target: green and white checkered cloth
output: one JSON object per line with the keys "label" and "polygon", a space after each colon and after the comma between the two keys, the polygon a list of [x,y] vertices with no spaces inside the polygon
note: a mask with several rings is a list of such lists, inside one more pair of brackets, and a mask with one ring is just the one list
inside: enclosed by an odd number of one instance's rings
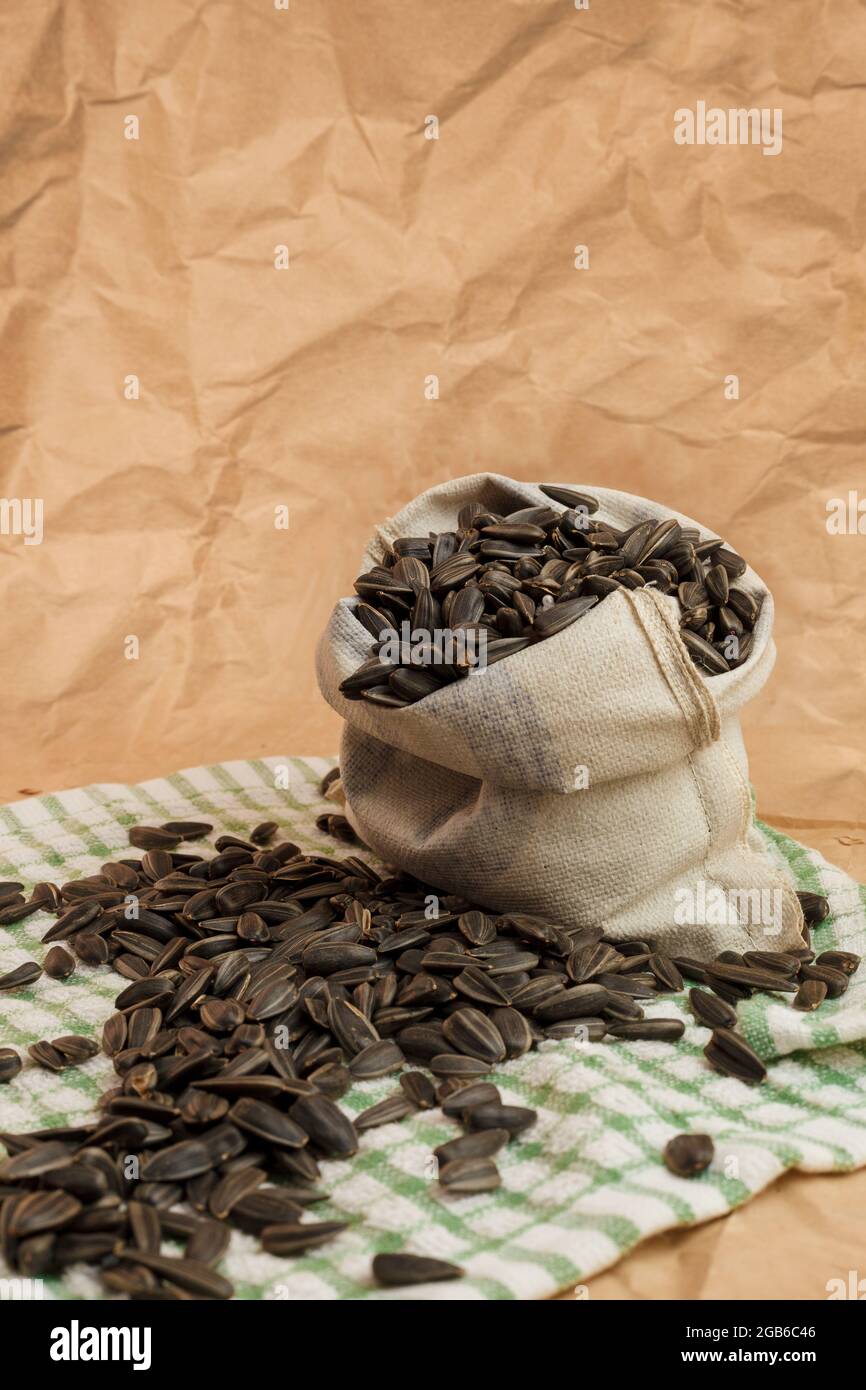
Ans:
{"label": "green and white checkered cloth", "polygon": [[[711,1071],[701,1055],[709,1033],[695,1024],[682,994],[650,1003],[649,1016],[681,1014],[687,1029],[680,1043],[550,1041],[493,1075],[506,1101],[537,1108],[538,1124],[497,1156],[504,1184],[495,1194],[446,1197],[433,1180],[432,1149],[460,1131],[436,1109],[362,1134],[359,1155],[347,1162],[327,1162],[323,1170],[330,1201],[315,1208],[316,1217],[349,1219],[351,1227],[327,1246],[291,1262],[263,1253],[256,1238],[235,1232],[221,1269],[246,1299],[528,1299],[554,1294],[613,1264],[641,1240],[670,1228],[706,1221],[744,1203],[790,1167],[815,1172],[848,1170],[866,1164],[866,968],[840,1000],[826,1002],[816,1014],[803,1014],[761,995],[740,1006],[741,1030],[769,1067],[768,1081],[755,1089]],[[210,819],[216,831],[243,834],[267,817],[303,849],[343,856],[348,850],[315,831],[315,816],[334,807],[320,798],[318,782],[333,760],[275,758],[224,763],[129,787],[105,784],[29,799],[0,808],[0,879],[67,881],[128,852],[128,826],[189,817]],[[67,1033],[98,1034],[120,985],[111,969],[79,966],[66,982],[41,977],[31,988],[0,997],[0,1045],[18,1046]],[[102,1056],[55,1076],[28,1062],[17,1080],[0,1088],[0,1130],[20,1131],[87,1119],[99,1093],[115,1079],[109,1060]],[[832,915],[813,935],[817,951],[834,946],[866,955],[865,890],[815,852],[762,826],[771,855],[788,868],[797,887],[826,894]],[[369,1271],[374,1252],[402,1250],[453,1260],[468,1270],[465,1280],[387,1292],[373,1287]],[[682,1131],[708,1132],[716,1143],[713,1166],[697,1179],[676,1179],[659,1158],[667,1139]],[[45,954],[40,937],[54,919],[38,914],[0,932],[0,973]],[[101,1285],[82,1265],[46,1282],[48,1297],[100,1297]],[[340,1103],[353,1114],[396,1090],[393,1078],[356,1085]]]}

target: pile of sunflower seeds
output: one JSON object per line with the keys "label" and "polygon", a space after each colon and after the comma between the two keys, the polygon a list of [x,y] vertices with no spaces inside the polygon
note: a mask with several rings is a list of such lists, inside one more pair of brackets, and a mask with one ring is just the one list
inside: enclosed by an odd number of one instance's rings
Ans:
{"label": "pile of sunflower seeds", "polygon": [[[0,1162],[0,1249],[8,1265],[32,1278],[81,1261],[96,1267],[105,1291],[138,1299],[229,1298],[233,1287],[216,1269],[233,1227],[255,1235],[273,1255],[294,1256],[325,1243],[345,1228],[343,1222],[301,1220],[307,1208],[323,1199],[321,1162],[355,1155],[359,1133],[438,1105],[464,1132],[435,1151],[440,1189],[448,1195],[491,1191],[501,1182],[495,1156],[535,1123],[534,1110],[505,1104],[489,1073],[548,1038],[677,1040],[685,1029],[681,1018],[645,1018],[643,1004],[696,982],[689,995],[695,1018],[713,1031],[705,1052],[710,1066],[749,1083],[764,1079],[765,1067],[736,1031],[735,1003],[757,990],[795,994],[795,1007],[809,1008],[842,992],[860,960],[845,952],[775,952],[724,953],[710,965],[660,954],[645,940],[611,944],[595,929],[566,929],[521,913],[490,915],[451,895],[431,899],[431,889],[404,873],[382,876],[360,858],[305,854],[293,842],[272,843],[274,823],[256,827],[247,839],[222,834],[210,859],[182,847],[213,829],[204,822],[170,822],[158,827],[133,826],[128,838],[144,854],[103,864],[99,873],[58,886],[40,883],[26,900],[19,884],[0,885],[6,924],[43,909],[58,919],[44,935],[53,978],[64,979],[82,962],[109,965],[126,980],[101,1038],[118,1076],[93,1122],[32,1133],[0,1133],[8,1157]],[[387,1286],[461,1275],[455,1266],[400,1252],[373,1261],[372,1277]],[[96,1051],[90,1039],[68,1036],[36,1042],[28,1050],[34,1063],[55,1072],[85,1061]],[[352,1120],[335,1103],[354,1082],[394,1074],[400,1088]],[[33,983],[42,970],[33,962],[0,979],[0,990]],[[22,1067],[17,1050],[0,1046],[0,1082],[12,1082]],[[807,920],[817,922],[828,912],[824,898],[801,894]],[[164,1238],[186,1243],[183,1258],[160,1253]],[[680,1168],[701,1171],[695,1157],[685,1157]]]}
{"label": "pile of sunflower seeds", "polygon": [[[709,675],[721,674],[747,661],[762,600],[734,583],[746,572],[745,561],[716,538],[702,541],[698,529],[681,526],[676,520],[645,521],[625,529],[589,519],[599,508],[597,499],[568,488],[546,485],[540,489],[560,507],[529,507],[501,516],[473,503],[460,509],[455,531],[395,539],[380,564],[356,579],[356,617],[375,639],[369,658],[339,686],[344,696],[388,708],[402,708],[463,677],[479,664],[489,665],[565,629],[611,593],[650,585],[678,599],[682,639],[693,662]],[[396,643],[404,622],[412,634],[428,634],[426,640]],[[466,634],[474,634],[476,640],[467,651]],[[456,651],[453,637],[465,634]]]}

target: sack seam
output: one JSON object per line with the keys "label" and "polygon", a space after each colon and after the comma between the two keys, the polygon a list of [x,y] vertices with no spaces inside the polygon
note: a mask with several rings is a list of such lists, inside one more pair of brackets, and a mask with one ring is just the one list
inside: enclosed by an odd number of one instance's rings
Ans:
{"label": "sack seam", "polygon": [[[721,727],[720,715],[715,700],[686,655],[684,646],[659,596],[653,590],[622,590],[646,638],[657,665],[682,714],[689,733],[699,747],[706,746],[719,739]],[[651,626],[657,629],[664,642],[664,660]],[[637,594],[647,595],[644,599],[638,599]],[[647,601],[653,606],[646,610]],[[646,620],[651,614],[652,624]]]}

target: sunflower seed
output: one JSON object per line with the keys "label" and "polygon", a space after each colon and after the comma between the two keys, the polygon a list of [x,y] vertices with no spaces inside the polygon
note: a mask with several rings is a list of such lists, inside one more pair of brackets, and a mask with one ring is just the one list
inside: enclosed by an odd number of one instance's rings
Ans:
{"label": "sunflower seed", "polygon": [[198,1175],[207,1171],[214,1166],[212,1155],[205,1144],[198,1140],[183,1140],[178,1143],[167,1147],[148,1157],[142,1165],[141,1172],[142,1181],[175,1183]]}
{"label": "sunflower seed", "polygon": [[0,1084],[8,1083],[12,1080],[21,1072],[23,1064],[20,1056],[14,1049],[6,1047],[0,1047]]}
{"label": "sunflower seed", "polygon": [[368,1018],[352,1004],[340,998],[333,998],[328,1005],[326,1015],[328,1027],[342,1047],[349,1053],[353,1055],[360,1053],[371,1044],[379,1041],[379,1034]]}
{"label": "sunflower seed", "polygon": [[216,1220],[206,1220],[198,1222],[187,1243],[185,1252],[187,1260],[206,1265],[212,1265],[218,1262],[225,1253],[229,1243],[230,1233],[227,1226]]}
{"label": "sunflower seed", "polygon": [[806,979],[800,984],[797,992],[792,1002],[794,1008],[801,1011],[813,1011],[817,1009],[827,996],[827,986],[825,981],[814,979]]}
{"label": "sunflower seed", "polygon": [[434,1056],[428,1063],[430,1069],[435,1077],[463,1080],[470,1080],[484,1076],[489,1072],[490,1068],[489,1064],[473,1058],[455,1053],[445,1053]]}
{"label": "sunflower seed", "polygon": [[371,1044],[351,1058],[348,1065],[351,1074],[357,1080],[365,1080],[380,1077],[399,1069],[404,1064],[405,1058],[399,1046],[391,1039],[383,1039]]}
{"label": "sunflower seed", "polygon": [[551,1023],[597,1015],[603,1011],[610,999],[609,991],[600,984],[581,984],[565,990],[558,991],[550,1000],[535,1006],[534,1015],[541,1023]]}
{"label": "sunflower seed", "polygon": [[295,1118],[291,1118],[266,1102],[246,1096],[236,1101],[229,1112],[229,1120],[243,1131],[249,1133],[266,1144],[278,1147],[299,1148],[307,1142],[308,1133]]}
{"label": "sunflower seed", "polygon": [[35,962],[30,961],[23,964],[8,972],[0,977],[0,991],[11,991],[26,987],[40,977],[43,969]]}
{"label": "sunflower seed", "polygon": [[537,1118],[537,1113],[532,1109],[495,1103],[486,1103],[471,1108],[467,1113],[467,1121],[469,1128],[474,1130],[503,1129],[513,1136],[522,1132],[533,1125]]}
{"label": "sunflower seed", "polygon": [[457,1193],[476,1193],[496,1190],[501,1184],[501,1176],[494,1161],[489,1157],[467,1157],[454,1159],[440,1166],[438,1177],[439,1184],[447,1190]]}
{"label": "sunflower seed", "polygon": [[702,984],[708,984],[707,966],[691,958],[679,956],[680,957],[672,957],[673,962],[683,976]]}
{"label": "sunflower seed", "polygon": [[53,946],[46,954],[43,964],[43,968],[46,975],[53,979],[66,979],[75,971],[75,963],[72,957],[66,950],[59,946]]}
{"label": "sunflower seed", "polygon": [[454,988],[463,995],[479,1003],[495,1006],[508,1004],[509,996],[488,974],[474,966],[468,966],[453,977]]}
{"label": "sunflower seed", "polygon": [[682,1037],[686,1027],[681,1019],[663,1018],[656,1017],[639,1020],[618,1021],[609,1023],[607,1030],[608,1034],[616,1039],[631,1040],[664,1041],[672,1042]]}
{"label": "sunflower seed", "polygon": [[441,1165],[449,1164],[459,1159],[488,1158],[495,1154],[508,1143],[511,1137],[507,1130],[488,1129],[467,1133],[436,1148],[433,1152]]}
{"label": "sunflower seed", "polygon": [[270,1254],[287,1257],[301,1254],[310,1249],[315,1249],[328,1242],[347,1228],[349,1223],[337,1221],[275,1224],[267,1226],[261,1232],[262,1247]]}
{"label": "sunflower seed", "polygon": [[129,1248],[122,1248],[116,1253],[119,1259],[140,1265],[197,1297],[211,1299],[229,1299],[234,1291],[232,1285],[205,1264],[191,1259],[160,1256]]}
{"label": "sunflower seed", "polygon": [[291,1108],[289,1113],[292,1120],[303,1129],[316,1146],[329,1156],[345,1158],[357,1152],[357,1139],[352,1121],[328,1098],[320,1095],[301,1096]]}
{"label": "sunflower seed", "polygon": [[449,1043],[465,1056],[492,1065],[505,1060],[506,1050],[502,1037],[490,1019],[475,1008],[461,1007],[443,1021],[443,1033]]}
{"label": "sunflower seed", "polygon": [[714,1154],[714,1146],[711,1138],[704,1134],[680,1134],[669,1140],[663,1152],[664,1162],[671,1172],[682,1177],[692,1177],[704,1171],[712,1162]]}
{"label": "sunflower seed", "polygon": [[131,1200],[127,1206],[127,1212],[132,1240],[136,1248],[151,1254],[160,1254],[161,1232],[160,1219],[156,1208],[149,1204]]}
{"label": "sunflower seed", "polygon": [[435,1091],[430,1079],[423,1073],[414,1071],[404,1073],[398,1078],[402,1091],[413,1106],[422,1109],[430,1109],[435,1107],[437,1103]]}
{"label": "sunflower seed", "polygon": [[52,1040],[50,1045],[67,1061],[72,1064],[79,1064],[88,1060],[97,1054],[100,1046],[93,1040],[77,1035],[66,1035]]}
{"label": "sunflower seed", "polygon": [[64,1069],[68,1064],[67,1059],[48,1042],[44,1040],[28,1046],[28,1054],[37,1065],[44,1069],[57,1073]]}
{"label": "sunflower seed", "polygon": [[473,1107],[485,1104],[499,1104],[501,1100],[500,1092],[496,1086],[488,1082],[477,1082],[473,1081],[459,1087],[440,1101],[444,1114],[450,1117],[464,1118]]}
{"label": "sunflower seed", "polygon": [[689,992],[689,999],[692,1011],[698,1023],[711,1029],[722,1027],[730,1029],[736,1027],[737,1017],[735,1009],[719,997],[709,991],[692,988]]}
{"label": "sunflower seed", "polygon": [[817,926],[829,916],[829,904],[827,899],[822,895],[810,892],[798,892],[797,893],[807,926]]}
{"label": "sunflower seed", "polygon": [[411,1101],[404,1095],[397,1094],[386,1098],[356,1115],[354,1121],[355,1130],[362,1131],[382,1125],[400,1121],[412,1112],[414,1108]]}
{"label": "sunflower seed", "polygon": [[466,1272],[459,1267],[442,1260],[398,1252],[394,1253],[377,1254],[372,1260],[372,1271],[375,1281],[383,1287],[401,1287],[461,1278]]}
{"label": "sunflower seed", "polygon": [[750,1084],[761,1083],[766,1077],[766,1069],[763,1063],[743,1039],[727,1028],[719,1028],[714,1031],[710,1040],[704,1049],[704,1054],[710,1064],[715,1070]]}
{"label": "sunflower seed", "polygon": [[161,849],[172,850],[176,848],[181,837],[171,831],[154,827],[150,827],[137,825],[129,828],[128,833],[129,843],[135,847],[145,851]]}
{"label": "sunflower seed", "polygon": [[720,981],[753,990],[756,989],[768,992],[796,992],[797,984],[779,971],[761,969],[747,965],[741,966],[714,961],[709,964],[707,969],[710,982]]}
{"label": "sunflower seed", "polygon": [[82,1204],[74,1197],[62,1191],[38,1191],[27,1193],[16,1205],[9,1224],[9,1235],[17,1239],[22,1239],[47,1231],[55,1231],[69,1224],[82,1210]]}
{"label": "sunflower seed", "polygon": [[854,953],[834,949],[825,951],[817,957],[814,963],[817,966],[827,966],[844,974],[850,975],[856,972],[860,965],[861,957]]}
{"label": "sunflower seed", "polygon": [[[801,979],[809,981],[819,981],[825,984],[828,998],[834,999],[839,997],[846,992],[849,986],[849,977],[844,971],[835,969],[828,965],[822,965],[817,964],[802,964],[800,972]],[[798,988],[796,982],[792,982],[792,989]]]}
{"label": "sunflower seed", "polygon": [[655,953],[649,956],[648,966],[663,991],[678,992],[683,989],[683,978],[679,969],[671,958],[661,953]]}
{"label": "sunflower seed", "polygon": [[[218,1221],[223,1221],[230,1215],[234,1207],[245,1198],[258,1189],[265,1180],[267,1175],[263,1169],[254,1166],[228,1173],[212,1188],[208,1195],[207,1206],[212,1216]],[[200,1258],[193,1254],[191,1258]]]}

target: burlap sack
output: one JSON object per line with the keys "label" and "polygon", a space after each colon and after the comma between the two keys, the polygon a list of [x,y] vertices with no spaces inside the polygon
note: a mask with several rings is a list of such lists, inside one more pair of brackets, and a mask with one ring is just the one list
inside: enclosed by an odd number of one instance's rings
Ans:
{"label": "burlap sack", "polygon": [[[679,637],[677,601],[650,588],[614,593],[566,630],[399,711],[343,698],[337,687],[368,655],[372,637],[353,615],[356,599],[339,601],[318,646],[317,667],[321,693],[346,722],[339,761],[349,814],[361,838],[386,862],[407,869],[426,882],[496,911],[523,911],[565,925],[601,926],[610,938],[649,937],[665,950],[707,959],[721,949],[780,949],[801,943],[802,914],[781,862],[771,862],[753,825],[747,763],[738,717],[740,708],[761,689],[774,664],[772,596],[751,568],[737,584],[765,596],[748,661],[725,675],[706,677],[692,664]],[[358,569],[382,562],[383,541],[454,529],[459,508],[474,499],[498,514],[550,502],[537,487],[492,474],[479,474],[432,487],[379,529]],[[643,498],[586,485],[601,502],[598,518],[623,528],[647,517],[663,519],[673,513]],[[686,526],[699,524],[674,512]]]}

